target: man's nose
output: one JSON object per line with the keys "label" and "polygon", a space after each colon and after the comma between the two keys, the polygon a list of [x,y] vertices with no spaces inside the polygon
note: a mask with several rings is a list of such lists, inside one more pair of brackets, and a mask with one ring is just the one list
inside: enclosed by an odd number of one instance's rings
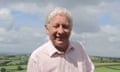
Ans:
{"label": "man's nose", "polygon": [[62,34],[63,32],[64,34],[64,29],[61,25],[58,29],[58,33]]}

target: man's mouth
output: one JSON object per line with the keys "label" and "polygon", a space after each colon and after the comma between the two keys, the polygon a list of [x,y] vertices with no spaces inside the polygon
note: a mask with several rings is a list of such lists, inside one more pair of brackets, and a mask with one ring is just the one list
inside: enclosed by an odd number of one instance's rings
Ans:
{"label": "man's mouth", "polygon": [[57,36],[55,37],[61,40],[65,39],[65,36]]}
{"label": "man's mouth", "polygon": [[55,35],[55,38],[59,40],[60,41],[61,41],[65,40],[66,36],[64,35]]}
{"label": "man's mouth", "polygon": [[66,38],[62,37],[57,37],[58,40],[64,40]]}

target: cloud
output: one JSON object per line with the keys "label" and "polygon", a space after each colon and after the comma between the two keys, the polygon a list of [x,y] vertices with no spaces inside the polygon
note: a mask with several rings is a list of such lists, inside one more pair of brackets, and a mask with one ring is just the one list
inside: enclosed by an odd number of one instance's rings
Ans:
{"label": "cloud", "polygon": [[73,7],[72,11],[74,22],[74,30],[76,33],[91,32],[99,32],[100,30],[100,26],[99,22],[101,15],[105,15],[109,17],[108,20],[110,21],[107,23],[114,25],[119,25],[120,27],[119,23],[120,23],[119,19],[120,17],[119,11],[120,11],[119,7],[119,3],[115,2],[117,1],[111,2],[107,2],[107,0],[105,1],[106,0],[102,1],[104,0],[100,1],[99,3],[97,2],[96,4],[88,5],[90,4],[86,5],[77,5],[74,9]]}
{"label": "cloud", "polygon": [[40,9],[39,6],[35,3],[28,3],[20,2],[22,3],[17,3],[10,5],[10,8],[13,10],[20,11],[26,13],[32,13],[30,14],[34,13],[32,14],[37,13],[41,10]]}
{"label": "cloud", "polygon": [[0,28],[0,33],[4,33],[6,31],[5,28]]}
{"label": "cloud", "polygon": [[1,8],[0,11],[0,18],[1,26],[2,26],[8,29],[11,28],[11,27],[13,23],[13,18],[11,14],[11,11],[9,9],[5,8]]}
{"label": "cloud", "polygon": [[[1,52],[6,51],[4,52],[19,53],[29,53],[39,46],[42,42],[46,41],[45,37],[45,33],[42,32],[42,28],[41,30],[36,28],[30,27],[22,27],[16,30],[7,31],[3,31],[3,33],[0,33],[0,48],[2,48],[0,51]],[[8,49],[9,47],[9,51]],[[16,50],[17,48],[17,52]],[[1,30],[2,32],[2,29]]]}
{"label": "cloud", "polygon": [[[14,18],[15,17],[13,11],[20,12],[24,13],[22,14],[36,15],[40,16],[40,23],[44,23],[45,20],[44,19],[50,10],[54,8],[55,7],[60,6],[68,8],[71,11],[73,19],[74,25],[73,32],[71,38],[73,40],[79,40],[83,42],[85,46],[86,51],[91,55],[109,56],[119,56],[120,46],[120,38],[119,40],[120,34],[120,14],[119,1],[117,0],[91,0],[93,1],[87,0],[50,0],[52,1],[44,0],[1,0],[0,3],[0,22],[1,22],[5,23],[1,25],[7,26],[11,26],[14,25],[14,26],[14,28],[8,31],[7,32],[6,28],[0,25],[0,48],[4,48],[0,51],[4,51],[8,49],[8,46],[11,50],[11,52],[15,52],[16,48],[20,53],[21,51],[26,52],[31,52],[41,44],[46,41],[47,38],[45,33],[44,30],[43,26],[39,27],[34,26],[34,23],[32,23],[34,27],[27,25],[23,22],[23,26],[20,22],[20,21],[15,23]],[[23,18],[25,21],[27,17],[23,17]],[[108,18],[105,20],[104,21],[105,18],[104,17]],[[18,25],[18,27],[15,26],[16,25]]]}
{"label": "cloud", "polygon": [[[119,57],[119,54],[118,54],[120,50],[119,46],[120,48],[120,38],[119,40],[120,34],[120,29],[118,27],[114,26],[106,25],[107,26],[102,26],[101,25],[100,30],[99,32],[89,33],[88,32],[79,34],[75,33],[72,34],[74,35],[72,35],[75,40],[79,40],[83,42],[85,46],[86,51],[91,55],[107,56],[118,57]],[[112,52],[112,56],[111,54]]]}
{"label": "cloud", "polygon": [[99,13],[99,9],[98,11],[97,7],[93,6],[79,6],[75,8],[74,8],[72,12],[73,16],[73,21],[74,19],[73,23],[74,21],[74,31],[78,33],[87,32],[95,32],[99,31],[99,26],[97,24]]}
{"label": "cloud", "polygon": [[109,18],[110,24],[115,25],[119,25],[120,27],[119,23],[120,23],[119,19],[120,17],[120,13],[119,15],[120,10],[119,5],[120,7],[119,2],[113,1],[115,2],[109,3],[104,3],[104,2],[99,5],[101,9],[103,15],[104,14],[105,14],[109,16]]}

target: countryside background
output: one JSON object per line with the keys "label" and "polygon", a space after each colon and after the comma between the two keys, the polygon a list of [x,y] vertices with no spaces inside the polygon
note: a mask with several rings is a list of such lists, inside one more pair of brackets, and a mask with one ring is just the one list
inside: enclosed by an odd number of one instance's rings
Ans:
{"label": "countryside background", "polygon": [[[27,65],[28,59],[30,55],[28,54],[11,55],[1,54],[0,57],[0,72],[26,72]],[[94,62],[95,68],[95,72],[120,72],[120,58],[110,57],[106,57],[94,56],[90,56],[93,62]]]}
{"label": "countryside background", "polygon": [[94,63],[96,68],[96,72],[120,72],[120,0],[0,0],[0,72],[26,72],[26,68],[28,59],[30,54],[31,53],[39,46],[48,40],[48,38],[45,32],[44,27],[46,16],[53,8],[58,7],[64,7],[71,11],[72,16],[73,20],[73,29],[71,37],[71,40],[80,41],[84,44],[86,52],[90,55]]}

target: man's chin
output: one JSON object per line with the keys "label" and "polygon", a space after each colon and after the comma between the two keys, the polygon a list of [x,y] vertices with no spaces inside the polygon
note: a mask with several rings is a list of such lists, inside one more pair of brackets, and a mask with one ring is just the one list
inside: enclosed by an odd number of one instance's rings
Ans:
{"label": "man's chin", "polygon": [[65,40],[54,40],[54,44],[58,46],[63,46],[67,44],[67,41]]}
{"label": "man's chin", "polygon": [[56,41],[57,44],[61,45],[65,44],[65,41]]}

